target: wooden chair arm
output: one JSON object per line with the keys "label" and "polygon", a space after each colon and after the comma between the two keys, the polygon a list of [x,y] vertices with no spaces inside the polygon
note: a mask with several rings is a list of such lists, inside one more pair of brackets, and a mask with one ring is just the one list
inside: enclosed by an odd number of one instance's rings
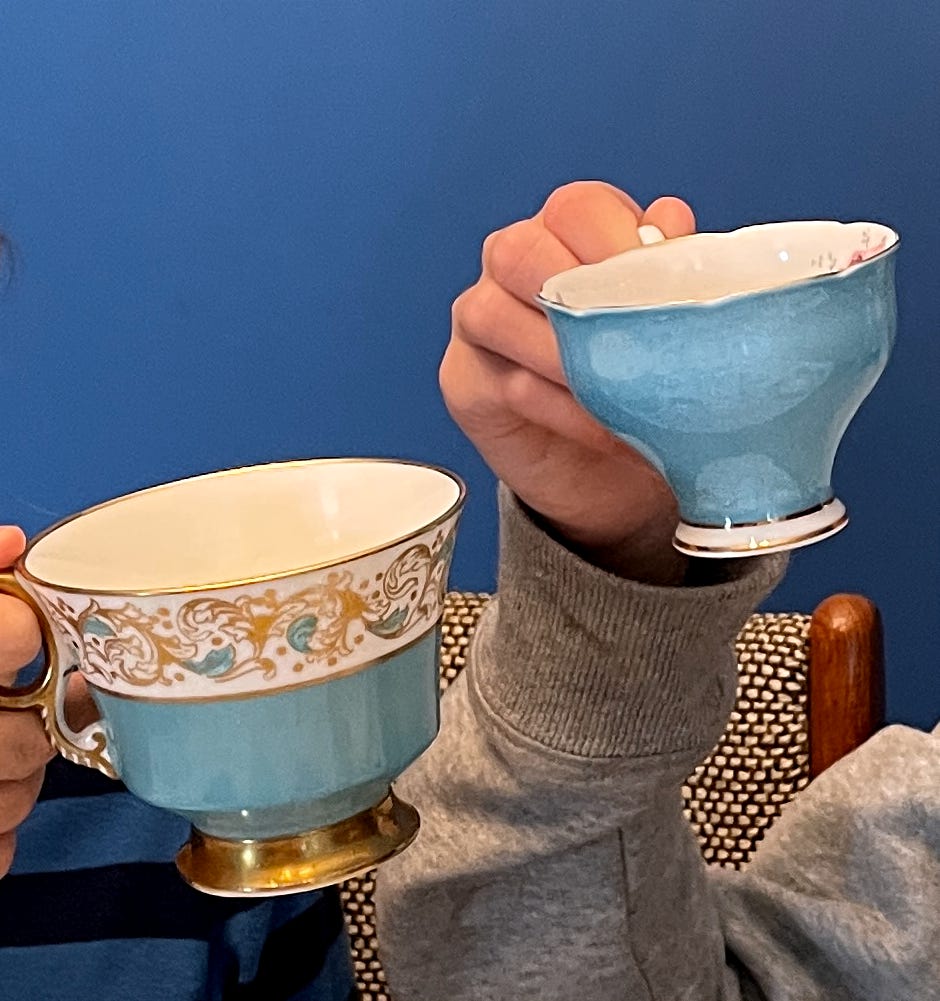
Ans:
{"label": "wooden chair arm", "polygon": [[809,640],[810,668],[808,677],[810,778],[814,778],[836,761],[863,743],[885,724],[885,679],[882,624],[878,608],[865,596],[852,594],[835,594],[824,600],[812,614]]}

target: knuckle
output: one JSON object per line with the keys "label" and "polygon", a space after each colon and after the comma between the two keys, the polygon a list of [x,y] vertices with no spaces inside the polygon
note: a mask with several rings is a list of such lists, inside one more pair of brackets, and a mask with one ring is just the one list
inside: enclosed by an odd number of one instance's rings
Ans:
{"label": "knuckle", "polygon": [[439,381],[445,406],[451,417],[464,432],[470,434],[473,429],[478,429],[481,421],[485,422],[498,406],[498,400],[494,393],[493,381],[484,377],[479,368],[473,364],[472,348],[466,349],[459,343],[452,342],[445,354],[439,369]]}
{"label": "knuckle", "polygon": [[438,371],[438,378],[443,400],[448,411],[453,418],[459,422],[459,418],[467,404],[468,389],[466,376],[462,369],[456,354],[453,343],[451,343],[445,352]]}
{"label": "knuckle", "polygon": [[486,241],[486,255],[484,261],[484,270],[489,273],[498,284],[509,287],[521,261],[533,247],[539,236],[541,225],[529,218],[515,223],[491,235]]}
{"label": "knuckle", "polygon": [[452,343],[445,353],[439,368],[438,377],[444,403],[452,417],[457,418],[467,406],[468,399],[472,394],[472,388],[468,384],[468,378],[456,354]]}
{"label": "knuckle", "polygon": [[521,368],[517,368],[505,374],[502,388],[503,398],[507,406],[515,412],[524,412],[532,394],[534,377],[530,371]]}
{"label": "knuckle", "polygon": [[455,305],[456,324],[462,339],[471,343],[479,344],[487,341],[486,332],[492,327],[494,320],[494,299],[492,285],[482,280],[463,294]]}
{"label": "knuckle", "polygon": [[451,312],[452,330],[455,336],[459,336],[466,325],[466,313],[468,300],[472,298],[476,286],[471,286],[455,298],[451,308]]}
{"label": "knuckle", "polygon": [[481,260],[482,265],[486,270],[491,259],[494,244],[500,239],[503,230],[499,229],[488,234],[482,243]]}
{"label": "knuckle", "polygon": [[438,370],[438,382],[446,403],[448,403],[448,399],[451,394],[451,388],[454,382],[453,373],[454,366],[453,359],[453,350],[451,345],[449,345],[445,351]]}

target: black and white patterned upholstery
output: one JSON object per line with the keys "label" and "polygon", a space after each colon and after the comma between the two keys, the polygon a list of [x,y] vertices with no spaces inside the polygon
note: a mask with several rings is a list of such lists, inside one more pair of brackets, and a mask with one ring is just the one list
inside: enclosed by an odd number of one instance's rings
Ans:
{"label": "black and white patterned upholstery", "polygon": [[718,745],[682,787],[687,816],[698,836],[706,862],[738,868],[747,862],[766,830],[779,815],[783,806],[809,783],[807,695],[807,671],[810,616],[796,613],[752,614],[735,642],[739,669],[737,700],[727,727]]}
{"label": "black and white patterned upholstery", "polygon": [[[736,705],[722,739],[707,760],[691,775],[683,789],[686,813],[697,834],[707,863],[738,868],[745,864],[785,804],[809,782],[807,699],[808,640],[810,617],[801,613],[752,614],[735,643],[739,666],[739,684]],[[341,896],[349,929],[355,973],[361,1001],[389,1001],[376,940],[373,902],[374,876],[373,872],[342,884]],[[488,594],[452,593],[447,596],[443,624],[441,658],[441,691],[445,690],[465,666],[470,637],[489,598]]]}

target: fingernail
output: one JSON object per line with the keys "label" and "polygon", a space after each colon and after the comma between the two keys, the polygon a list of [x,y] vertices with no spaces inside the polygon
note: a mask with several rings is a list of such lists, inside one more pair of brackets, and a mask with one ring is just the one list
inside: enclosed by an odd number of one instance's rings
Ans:
{"label": "fingernail", "polygon": [[637,232],[641,242],[644,245],[649,245],[661,242],[665,240],[665,236],[659,228],[651,224],[644,224],[639,227]]}

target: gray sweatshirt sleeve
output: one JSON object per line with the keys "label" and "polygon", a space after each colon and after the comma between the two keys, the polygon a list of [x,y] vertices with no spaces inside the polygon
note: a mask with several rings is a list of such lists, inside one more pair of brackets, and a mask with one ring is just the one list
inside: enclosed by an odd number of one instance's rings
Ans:
{"label": "gray sweatshirt sleeve", "polygon": [[715,869],[711,874],[726,941],[742,981],[755,996],[770,1001],[938,1001],[940,995],[940,727],[931,734],[892,725],[825,772],[789,806],[769,832],[753,860],[742,873]]}
{"label": "gray sweatshirt sleeve", "polygon": [[416,844],[381,869],[378,884],[378,931],[395,1001],[478,1001],[512,998],[607,1001],[738,1001],[737,977],[726,966],[720,918],[697,846],[682,812],[681,784],[717,740],[726,722],[737,684],[732,640],[752,609],[773,587],[786,565],[782,558],[743,560],[717,567],[728,579],[707,587],[657,588],[617,579],[583,562],[549,538],[503,493],[499,599],[487,610],[475,636],[470,667],[444,699],[442,732],[435,744],[398,784],[400,793],[419,807],[423,825]]}
{"label": "gray sweatshirt sleeve", "polygon": [[743,873],[705,868],[681,809],[681,783],[719,737],[735,694],[736,671],[731,642],[746,617],[784,570],[784,559],[762,558],[714,567],[729,579],[704,588],[659,589],[619,580],[585,564],[546,537],[504,494],[500,597],[480,625],[467,674],[447,692],[441,736],[399,784],[401,793],[419,806],[424,826],[415,845],[379,871],[379,935],[394,1001],[846,1001],[940,1001],[940,736],[892,726],[818,778],[785,810]]}

